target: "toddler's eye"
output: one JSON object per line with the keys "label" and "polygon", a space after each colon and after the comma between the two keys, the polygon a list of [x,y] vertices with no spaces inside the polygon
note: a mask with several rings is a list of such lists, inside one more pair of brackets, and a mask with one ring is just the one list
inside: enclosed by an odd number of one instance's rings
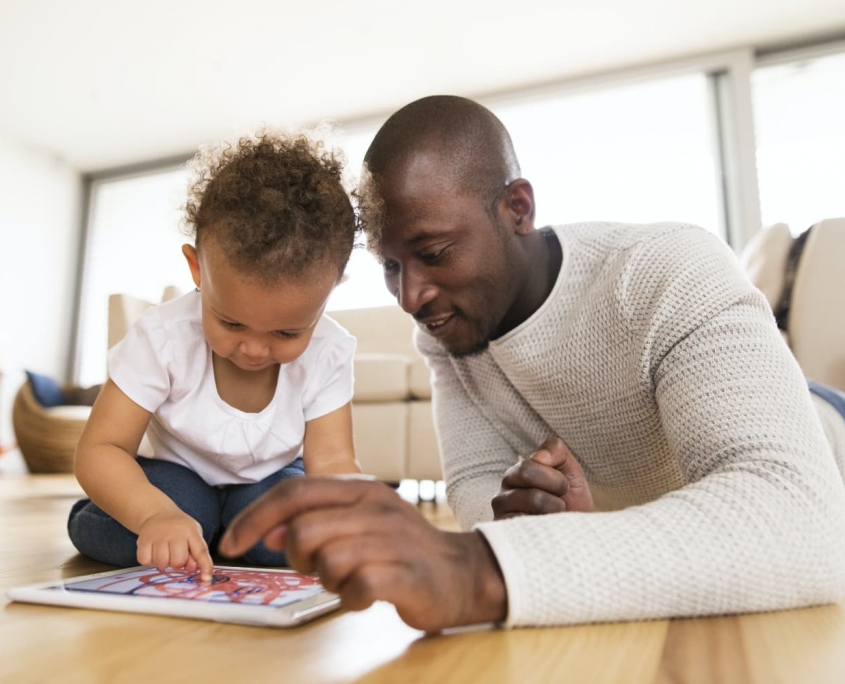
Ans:
{"label": "toddler's eye", "polygon": [[285,339],[296,339],[300,337],[302,333],[294,333],[283,331],[275,331],[275,336]]}
{"label": "toddler's eye", "polygon": [[243,325],[238,323],[233,322],[220,319],[221,324],[228,329],[235,330],[243,329]]}

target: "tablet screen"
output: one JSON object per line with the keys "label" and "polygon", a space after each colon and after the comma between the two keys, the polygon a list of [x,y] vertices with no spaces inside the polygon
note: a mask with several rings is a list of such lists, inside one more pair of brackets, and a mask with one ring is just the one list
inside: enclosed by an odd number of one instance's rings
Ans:
{"label": "tablet screen", "polygon": [[317,577],[289,571],[284,572],[247,569],[214,567],[212,583],[203,585],[200,581],[199,574],[174,571],[161,571],[155,568],[143,568],[101,577],[76,581],[70,580],[52,588],[64,591],[85,592],[97,594],[115,594],[127,596],[141,596],[166,599],[185,599],[206,602],[264,606],[276,608],[319,594],[324,590]]}

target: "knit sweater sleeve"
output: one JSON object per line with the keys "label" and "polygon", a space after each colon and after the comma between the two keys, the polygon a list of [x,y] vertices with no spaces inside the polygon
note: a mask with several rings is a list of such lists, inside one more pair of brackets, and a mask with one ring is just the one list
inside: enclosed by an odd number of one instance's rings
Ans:
{"label": "knit sweater sleeve", "polygon": [[444,348],[429,335],[416,331],[414,344],[424,356],[432,374],[432,408],[440,449],[449,505],[462,529],[470,529],[476,522],[493,520],[491,500],[499,490],[504,472],[516,462],[516,452],[493,421],[483,414],[478,402],[473,401]]}
{"label": "knit sweater sleeve", "polygon": [[840,600],[845,592],[845,490],[798,366],[778,335],[763,296],[745,283],[731,254],[715,243],[703,245],[694,261],[661,270],[661,256],[645,248],[632,258],[620,295],[630,315],[631,337],[643,346],[643,375],[650,381],[664,431],[687,484],[647,504],[612,512],[525,517],[478,525],[497,557],[508,589],[508,625],[544,625],[721,614],[791,608]]}

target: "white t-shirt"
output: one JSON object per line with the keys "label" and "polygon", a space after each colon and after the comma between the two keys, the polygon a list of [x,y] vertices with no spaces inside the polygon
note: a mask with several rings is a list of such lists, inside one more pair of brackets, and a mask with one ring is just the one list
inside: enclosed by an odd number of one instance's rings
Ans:
{"label": "white t-shirt", "polygon": [[108,369],[111,380],[132,400],[153,415],[146,433],[153,452],[140,454],[177,463],[192,469],[211,485],[257,482],[287,465],[302,454],[306,422],[327,414],[351,401],[354,382],[352,360],[356,345],[356,339],[326,315],[319,320],[309,345],[301,356],[280,368],[275,396],[260,413],[246,413],[231,406],[221,399],[216,389],[211,352],[202,331],[200,293],[192,292],[177,299],[148,309],[120,342],[108,354]]}

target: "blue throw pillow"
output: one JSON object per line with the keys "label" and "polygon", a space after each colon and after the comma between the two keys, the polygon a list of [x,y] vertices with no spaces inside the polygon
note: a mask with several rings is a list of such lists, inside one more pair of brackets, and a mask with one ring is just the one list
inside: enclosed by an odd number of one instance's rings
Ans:
{"label": "blue throw pillow", "polygon": [[35,373],[29,371],[25,371],[35,398],[42,407],[49,408],[65,404],[65,398],[60,385],[54,379],[47,376]]}

